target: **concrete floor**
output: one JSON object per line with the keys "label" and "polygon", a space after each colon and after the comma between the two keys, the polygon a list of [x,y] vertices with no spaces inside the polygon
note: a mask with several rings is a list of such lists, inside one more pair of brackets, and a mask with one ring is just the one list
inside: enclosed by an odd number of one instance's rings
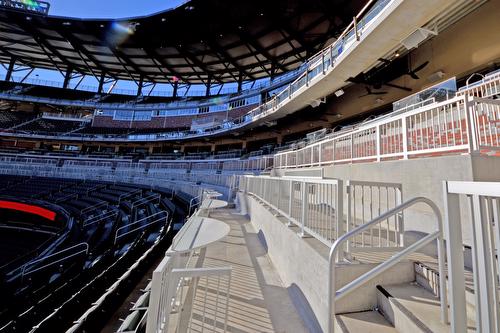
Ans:
{"label": "concrete floor", "polygon": [[[232,270],[229,291],[229,305],[227,313],[227,331],[236,333],[251,332],[308,332],[295,307],[287,289],[282,283],[259,238],[249,220],[230,209],[223,209],[212,213],[211,217],[227,223],[231,229],[230,233],[222,240],[207,247],[206,255],[202,267],[225,267],[230,266]],[[215,319],[217,331],[223,332],[225,311],[215,312],[215,304],[218,303],[219,308],[227,302],[226,298],[216,294],[216,288],[224,297],[228,281],[212,281],[202,279],[198,284],[193,303],[193,313],[189,323],[192,332],[201,332],[211,330]]]}

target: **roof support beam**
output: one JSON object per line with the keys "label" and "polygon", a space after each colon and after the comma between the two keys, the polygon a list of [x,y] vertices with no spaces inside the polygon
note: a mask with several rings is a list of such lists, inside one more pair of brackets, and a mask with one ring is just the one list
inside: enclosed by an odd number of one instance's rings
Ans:
{"label": "roof support beam", "polygon": [[35,41],[42,50],[58,70],[64,77],[64,73],[54,60],[54,56],[58,58],[66,67],[70,67],[75,68],[75,65],[69,61],[66,57],[61,54],[57,48],[53,46],[43,37],[43,33],[41,33],[38,29],[33,26],[33,23],[26,23],[31,21],[26,21],[20,20],[16,22],[20,28],[30,33]]}
{"label": "roof support beam", "polygon": [[12,57],[9,63],[9,65],[7,69],[7,72],[5,77],[5,81],[9,82],[11,79],[14,68],[15,67],[16,59],[15,57]]}
{"label": "roof support beam", "polygon": [[[209,78],[207,79],[210,81],[212,80],[211,76],[212,71],[206,67],[206,64],[202,61],[201,61],[195,56],[190,53],[183,45],[179,45],[177,48],[180,52],[183,57],[197,67],[198,67],[205,73],[209,74]],[[194,68],[194,66],[192,66],[193,71],[196,72]],[[217,81],[217,82],[222,83],[222,81],[218,80]]]}
{"label": "roof support beam", "polygon": [[157,67],[162,74],[166,77],[168,82],[172,85],[172,80],[168,77],[168,73],[167,73],[163,70],[166,69],[170,74],[174,75],[177,79],[181,79],[182,81],[182,75],[178,72],[171,66],[167,63],[162,58],[154,49],[148,48],[144,48],[144,51],[149,58],[157,65]]}
{"label": "roof support beam", "polygon": [[224,61],[229,63],[234,67],[238,69],[240,73],[243,72],[248,78],[253,79],[255,78],[249,73],[249,72],[244,69],[241,69],[241,67],[227,51],[217,43],[212,40],[207,41],[207,42],[212,49],[213,49],[216,54],[217,52],[218,58],[222,61]]}
{"label": "roof support beam", "polygon": [[238,33],[238,34],[242,40],[246,43],[250,51],[251,51],[250,46],[253,48],[268,60],[271,64],[275,64],[280,70],[286,72],[287,68],[280,64],[275,61],[275,57],[272,56],[268,51],[268,50],[263,47],[255,40],[245,32],[241,30]]}

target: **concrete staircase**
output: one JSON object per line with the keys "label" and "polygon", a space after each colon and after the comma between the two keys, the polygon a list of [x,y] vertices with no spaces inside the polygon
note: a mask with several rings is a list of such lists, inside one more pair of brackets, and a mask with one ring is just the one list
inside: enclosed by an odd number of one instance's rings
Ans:
{"label": "concrete staircase", "polygon": [[[368,332],[372,333],[385,332],[414,333],[451,332],[451,326],[441,322],[438,276],[437,271],[431,265],[415,262],[415,281],[396,284],[383,284],[377,285],[377,306],[371,311],[340,314],[336,314],[335,332]],[[475,312],[473,303],[474,293],[471,288],[467,288],[466,293],[469,332],[475,332]]]}

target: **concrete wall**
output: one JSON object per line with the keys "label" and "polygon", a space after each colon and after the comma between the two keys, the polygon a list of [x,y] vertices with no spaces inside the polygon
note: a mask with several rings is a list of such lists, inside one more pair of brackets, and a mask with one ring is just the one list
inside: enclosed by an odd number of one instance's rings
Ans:
{"label": "concrete wall", "polygon": [[[295,302],[301,308],[310,308],[314,314],[316,318],[305,318],[305,321],[317,320],[322,329],[326,330],[328,314],[327,290],[328,284],[328,247],[313,238],[302,238],[297,234],[298,228],[287,227],[284,220],[276,216],[265,206],[253,197],[238,193],[238,205],[247,211],[256,230],[285,286],[291,291],[291,295]],[[356,290],[351,294],[337,303],[337,313],[360,311],[373,309],[376,305],[376,285],[382,283],[401,283],[415,280],[413,264],[408,261],[404,261]],[[357,264],[355,265],[338,265],[336,283],[337,289],[376,266],[369,264]],[[303,296],[302,300],[296,298],[297,291]],[[308,313],[306,311],[299,309],[299,313]],[[308,303],[304,305],[304,299]]]}

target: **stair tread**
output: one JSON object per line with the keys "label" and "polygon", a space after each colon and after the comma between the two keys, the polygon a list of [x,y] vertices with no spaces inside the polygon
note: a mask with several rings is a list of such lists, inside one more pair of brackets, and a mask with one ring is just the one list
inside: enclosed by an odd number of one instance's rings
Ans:
{"label": "stair tread", "polygon": [[[450,332],[451,326],[441,323],[440,298],[431,292],[415,283],[402,283],[404,284],[386,285],[382,286],[387,292],[414,316],[428,327],[433,332]],[[474,318],[470,318],[470,311],[468,311],[468,327],[475,327]]]}
{"label": "stair tread", "polygon": [[362,312],[335,315],[338,323],[341,321],[345,329],[344,331],[356,333],[356,332],[371,333],[397,333],[396,329],[377,311],[366,311]]}

